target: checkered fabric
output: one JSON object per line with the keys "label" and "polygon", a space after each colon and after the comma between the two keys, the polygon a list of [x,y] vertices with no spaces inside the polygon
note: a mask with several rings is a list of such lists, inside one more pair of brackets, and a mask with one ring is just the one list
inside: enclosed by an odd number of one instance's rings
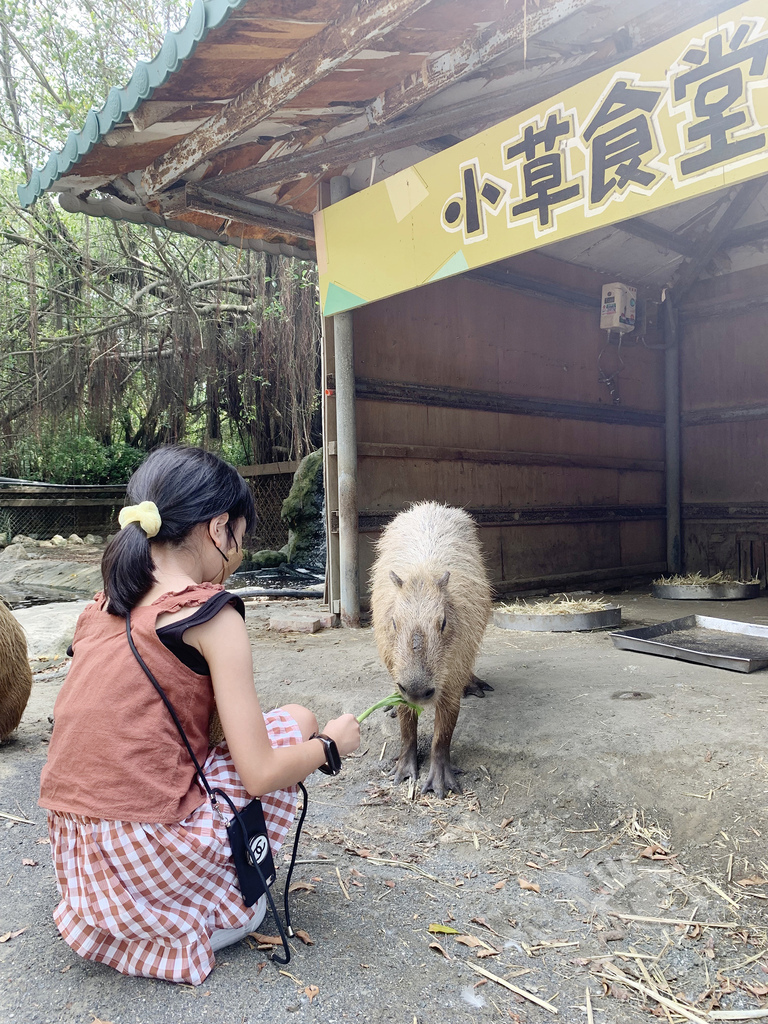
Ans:
{"label": "checkered fabric", "polygon": [[[216,930],[242,927],[252,920],[254,909],[243,906],[224,823],[207,800],[179,824],[167,825],[105,821],[48,810],[49,833],[61,902],[54,912],[54,920],[65,941],[83,958],[104,963],[123,973],[201,985],[215,964],[209,936]],[[225,742],[211,751],[203,769],[211,787],[223,788],[239,810],[251,800],[238,777]],[[283,844],[296,811],[296,786],[261,798],[273,853]],[[300,728],[288,713],[279,708],[264,715],[273,747],[301,743]]]}

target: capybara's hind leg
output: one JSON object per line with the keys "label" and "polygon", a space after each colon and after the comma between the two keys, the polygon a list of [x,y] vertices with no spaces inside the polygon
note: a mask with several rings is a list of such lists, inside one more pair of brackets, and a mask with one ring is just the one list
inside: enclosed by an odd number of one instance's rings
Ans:
{"label": "capybara's hind leg", "polygon": [[451,765],[450,750],[451,741],[459,711],[458,699],[455,704],[444,701],[438,702],[435,713],[435,724],[429,773],[421,793],[432,791],[442,800],[449,791],[463,793],[462,788],[456,776],[460,770]]}
{"label": "capybara's hind leg", "polygon": [[398,709],[398,713],[401,735],[401,748],[395,771],[394,782],[398,784],[408,779],[416,780],[418,776],[417,751],[417,716],[414,711],[401,705]]}
{"label": "capybara's hind leg", "polygon": [[472,673],[469,680],[465,686],[463,696],[473,695],[482,698],[486,695],[484,691],[493,691],[494,687],[482,680]]}

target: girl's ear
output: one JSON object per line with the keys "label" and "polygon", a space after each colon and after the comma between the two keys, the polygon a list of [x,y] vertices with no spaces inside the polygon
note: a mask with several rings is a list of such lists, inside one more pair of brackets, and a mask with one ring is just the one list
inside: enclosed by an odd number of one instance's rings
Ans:
{"label": "girl's ear", "polygon": [[209,520],[208,531],[214,542],[219,534],[224,531],[229,520],[229,512],[225,512]]}

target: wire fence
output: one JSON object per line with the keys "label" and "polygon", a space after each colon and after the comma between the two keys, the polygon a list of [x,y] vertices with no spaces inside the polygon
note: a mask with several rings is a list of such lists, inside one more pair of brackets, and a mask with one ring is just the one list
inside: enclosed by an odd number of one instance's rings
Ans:
{"label": "wire fence", "polygon": [[[2,481],[0,485],[0,535],[23,535],[38,540],[49,539],[57,534],[66,537],[74,533],[82,537],[90,533],[105,538],[119,530],[117,516],[125,501],[125,487],[111,485],[107,487],[52,485],[15,481]],[[278,550],[288,542],[288,529],[281,519],[282,504],[289,494],[293,481],[293,473],[298,463],[277,463],[273,465],[241,467],[241,471],[247,479],[253,493],[257,514],[256,528],[246,540],[246,546],[252,551],[267,549]]]}
{"label": "wire fence", "polygon": [[0,486],[0,534],[15,536],[20,534],[38,540],[49,539],[57,534],[66,537],[74,533],[82,537],[93,534],[105,537],[118,530],[117,515],[124,502],[125,488],[111,486],[102,490],[92,487],[49,488],[44,485],[26,485],[17,487]]}
{"label": "wire fence", "polygon": [[288,528],[281,518],[282,502],[288,497],[293,481],[293,473],[275,473],[275,474],[255,476],[249,479],[256,507],[257,519],[256,528],[248,538],[246,544],[253,551],[268,549],[277,551],[288,542]]}

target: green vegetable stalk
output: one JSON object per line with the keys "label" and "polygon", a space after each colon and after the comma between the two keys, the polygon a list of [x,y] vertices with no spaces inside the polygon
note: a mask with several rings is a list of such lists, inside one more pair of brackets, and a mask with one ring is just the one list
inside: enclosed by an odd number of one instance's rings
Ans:
{"label": "green vegetable stalk", "polygon": [[394,693],[373,705],[356,718],[358,723],[362,723],[367,717],[375,711],[380,709],[394,707],[401,705],[405,705],[416,713],[417,717],[422,713],[423,707],[419,705],[406,701],[399,693]]}

